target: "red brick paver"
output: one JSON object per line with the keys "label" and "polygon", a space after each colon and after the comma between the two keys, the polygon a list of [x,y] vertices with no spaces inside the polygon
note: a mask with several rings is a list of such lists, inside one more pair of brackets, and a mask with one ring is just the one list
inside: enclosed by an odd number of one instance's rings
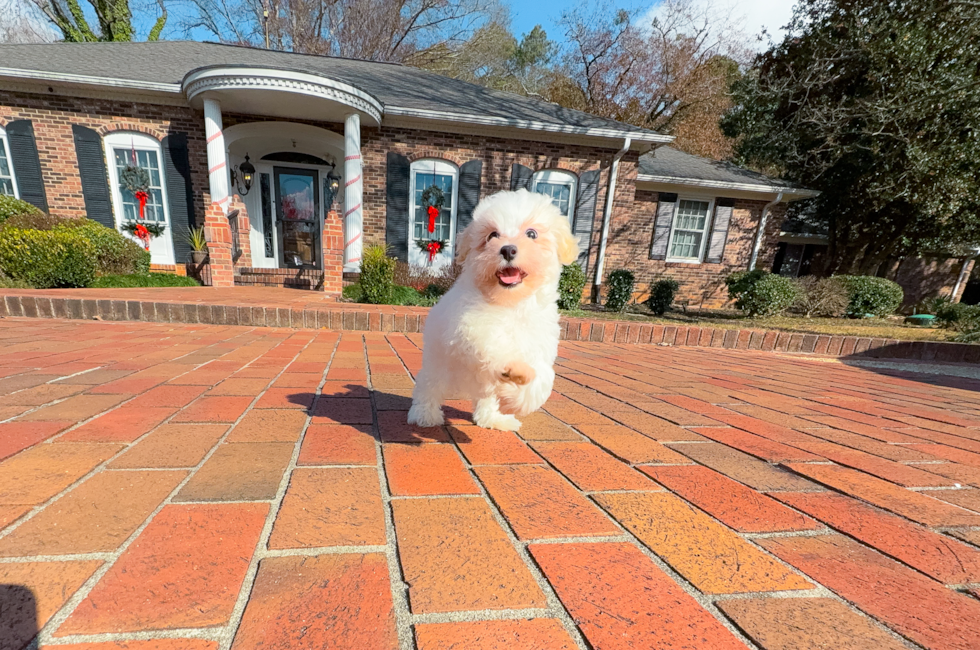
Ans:
{"label": "red brick paver", "polygon": [[980,600],[980,380],[887,369],[868,369],[762,352],[579,342],[562,343],[553,398],[514,434],[472,426],[469,403],[455,398],[446,404],[447,426],[422,429],[406,425],[412,382],[421,365],[421,335],[171,323],[0,319],[0,622],[0,647],[23,650],[37,633],[36,647],[94,650],[231,650],[316,647],[415,650],[544,650],[709,648],[976,649]]}

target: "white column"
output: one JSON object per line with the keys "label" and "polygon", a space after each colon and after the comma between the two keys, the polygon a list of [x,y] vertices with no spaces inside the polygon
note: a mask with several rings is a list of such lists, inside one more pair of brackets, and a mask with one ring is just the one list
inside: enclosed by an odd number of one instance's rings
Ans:
{"label": "white column", "polygon": [[227,212],[229,201],[229,172],[227,164],[227,157],[222,128],[222,119],[220,103],[212,99],[204,99],[204,109],[209,177],[209,186],[211,197],[211,201],[219,204],[223,210]]}
{"label": "white column", "polygon": [[345,181],[344,198],[344,271],[359,271],[363,245],[362,236],[362,165],[360,139],[360,116],[355,113],[347,116],[345,122],[345,156],[344,177]]}

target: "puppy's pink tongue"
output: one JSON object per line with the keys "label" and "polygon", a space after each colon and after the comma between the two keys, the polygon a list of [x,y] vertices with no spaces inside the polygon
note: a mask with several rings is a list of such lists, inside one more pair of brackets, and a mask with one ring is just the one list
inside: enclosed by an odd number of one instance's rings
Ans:
{"label": "puppy's pink tongue", "polygon": [[502,283],[509,285],[515,284],[521,281],[521,273],[519,269],[514,267],[510,267],[500,270],[497,274],[497,276]]}

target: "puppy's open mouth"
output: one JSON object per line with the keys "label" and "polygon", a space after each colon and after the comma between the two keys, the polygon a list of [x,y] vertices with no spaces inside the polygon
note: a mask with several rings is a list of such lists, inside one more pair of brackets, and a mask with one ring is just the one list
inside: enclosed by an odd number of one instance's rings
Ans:
{"label": "puppy's open mouth", "polygon": [[527,274],[517,267],[506,267],[497,271],[496,276],[500,285],[506,287],[513,287],[519,285],[523,280]]}

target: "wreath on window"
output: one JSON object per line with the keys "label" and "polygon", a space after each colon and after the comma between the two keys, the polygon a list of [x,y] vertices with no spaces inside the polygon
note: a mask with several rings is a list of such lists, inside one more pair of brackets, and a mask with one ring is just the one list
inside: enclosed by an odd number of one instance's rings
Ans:
{"label": "wreath on window", "polygon": [[144,219],[145,206],[149,196],[148,191],[150,187],[150,178],[149,171],[134,164],[132,165],[127,165],[124,170],[120,173],[120,181],[126,189],[132,192],[139,203],[139,220]]}
{"label": "wreath on window", "polygon": [[[421,196],[421,204],[425,206],[428,219],[427,230],[430,235],[434,233],[436,221],[445,203],[445,195],[439,187],[434,184],[424,190]],[[436,255],[446,248],[446,240],[430,239],[417,239],[416,244],[421,251],[428,254],[428,260],[430,265]]]}
{"label": "wreath on window", "polygon": [[149,246],[151,237],[157,237],[161,235],[165,232],[165,226],[161,224],[152,222],[128,222],[122,225],[122,230],[132,235],[142,241],[145,249],[149,251]]}

